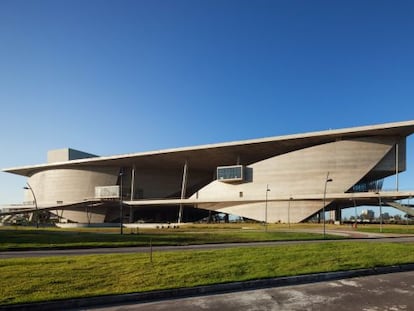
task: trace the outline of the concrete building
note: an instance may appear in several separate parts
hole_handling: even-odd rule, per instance
[[[364,220],[373,221],[375,217],[375,213],[374,211],[369,209],[370,210],[363,210],[361,213],[361,218]]]
[[[103,157],[70,149],[57,150],[48,152],[48,163],[44,164],[5,169],[3,171],[28,177],[27,203],[18,208],[32,209],[46,209],[55,214],[63,221],[87,223],[120,222],[134,222],[138,221],[159,222],[193,221],[205,217],[213,212],[231,214],[259,221],[290,223],[302,222],[318,215],[323,211],[334,211],[335,218],[340,220],[340,209],[362,205],[390,205],[413,215],[412,207],[403,206],[394,201],[413,196],[413,191],[399,191],[398,174],[406,169],[406,137],[414,133],[414,121],[401,122],[240,141],[199,146]],[[393,175],[395,179],[395,189],[391,191],[382,191],[382,179]]]

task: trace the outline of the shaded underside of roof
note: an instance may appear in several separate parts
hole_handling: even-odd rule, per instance
[[[25,176],[30,176],[37,172],[50,169],[84,169],[103,166],[130,167],[134,165],[137,169],[154,168],[161,170],[182,170],[183,165],[187,161],[190,169],[202,171],[210,171],[221,165],[231,165],[239,163],[244,165],[248,165],[264,159],[297,150],[338,140],[377,136],[381,137],[385,136],[404,137],[414,133],[414,121],[400,122],[350,128],[273,137],[224,143],[206,145],[138,153],[121,155],[100,157],[37,165],[6,169],[2,171]]]

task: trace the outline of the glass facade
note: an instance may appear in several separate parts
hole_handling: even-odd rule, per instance
[[[241,165],[236,165],[234,166],[229,166],[217,167],[217,179],[223,181],[242,181],[243,179],[243,166]]]
[[[361,192],[378,191],[382,189],[383,183],[383,179],[379,179],[381,180],[377,180],[365,182],[360,182],[352,187],[351,190],[351,192]]]

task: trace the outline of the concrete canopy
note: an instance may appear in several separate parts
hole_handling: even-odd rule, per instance
[[[116,210],[117,205],[112,206],[105,201],[105,211],[88,212],[82,217],[82,204],[87,205],[87,201],[96,203],[94,192],[95,187],[121,185],[122,201],[137,212],[150,207],[162,214],[157,207],[186,205],[200,209],[233,214],[261,221],[278,222],[301,222],[321,210],[323,196],[326,209],[345,208],[356,204],[372,204],[378,201],[379,188],[374,192],[355,194],[355,186],[364,187],[381,179],[405,170],[405,138],[414,132],[414,121],[405,121],[378,125],[339,129],[240,141],[111,156],[95,157],[5,169],[3,171],[28,177],[34,191],[38,197],[39,206],[49,209],[60,206],[68,220],[79,222],[103,222],[114,221],[119,214]],[[247,179],[238,183],[227,183],[216,180],[216,168],[241,164],[246,170]],[[381,198],[393,200],[411,196],[412,192],[402,193],[397,190],[391,193],[382,193]],[[270,183],[271,191],[266,199],[270,214],[263,215],[264,193]],[[335,182],[322,193],[328,173]],[[131,222],[138,219],[133,212],[128,218]],[[292,215],[286,213],[292,204]],[[124,172],[120,178],[120,170]]]
[[[105,156],[46,164],[35,165],[3,169],[6,172],[29,177],[35,173],[47,169],[54,169],[66,167],[99,166],[127,166],[134,162],[138,168],[154,165],[160,168],[181,168],[186,160],[191,159],[191,168],[210,171],[221,165],[231,165],[236,163],[238,158],[245,166],[273,156],[338,140],[350,139],[363,137],[386,136],[396,136],[405,137],[414,133],[414,121],[406,121],[384,124],[331,130],[289,135],[222,143],[180,148],[169,149],[111,156]]]

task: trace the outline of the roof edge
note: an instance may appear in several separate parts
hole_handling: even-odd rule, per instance
[[[107,156],[100,156],[92,158],[79,159],[61,162],[49,163],[16,167],[2,169],[3,172],[16,173],[21,170],[36,169],[58,166],[69,164],[78,164],[88,162],[95,162],[120,159],[125,159],[140,156],[171,153],[196,150],[199,149],[208,149],[234,146],[246,144],[266,143],[272,141],[292,140],[297,139],[304,139],[312,137],[329,136],[334,136],[344,134],[349,134],[361,132],[384,130],[396,128],[411,127],[410,134],[414,132],[414,120],[407,121],[395,122],[372,125],[335,129],[302,133],[268,137],[235,141],[200,145],[185,147],[163,149],[143,152],[122,154]]]

